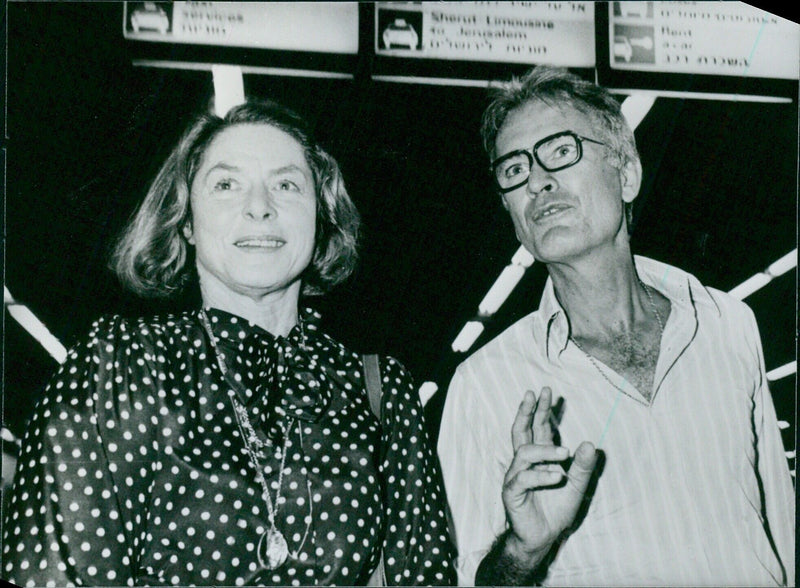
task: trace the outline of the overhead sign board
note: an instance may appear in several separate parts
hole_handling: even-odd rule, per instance
[[[377,2],[375,12],[375,53],[380,56],[419,59],[523,64],[542,63],[567,67],[590,68],[595,64],[595,2],[512,2]]]
[[[358,2],[316,2],[312,4],[300,2],[125,2],[124,37],[131,40],[214,46],[354,55],[358,53]]]
[[[672,1],[617,1],[608,3],[609,19],[608,36],[609,64],[612,69],[629,71],[781,79],[792,80],[800,78],[800,25],[742,2],[714,1],[694,2]]]

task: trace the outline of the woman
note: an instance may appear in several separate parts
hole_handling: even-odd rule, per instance
[[[259,585],[363,584],[369,580],[382,555],[388,584],[444,584],[452,582],[451,549],[447,535],[440,472],[425,435],[422,411],[409,374],[393,358],[382,358],[383,401],[381,423],[370,411],[360,358],[317,329],[320,316],[300,304],[301,295],[321,294],[347,277],[354,267],[359,220],[335,161],[315,143],[301,118],[278,103],[264,102],[236,106],[223,119],[206,114],[191,125],[162,168],[114,252],[113,267],[126,285],[142,295],[169,297],[197,276],[203,307],[176,315],[128,320],[115,316],[98,319],[85,342],[73,349],[40,402],[25,439],[5,527],[4,577],[20,585]]]

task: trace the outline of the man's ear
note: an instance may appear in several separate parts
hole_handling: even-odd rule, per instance
[[[193,229],[191,220],[187,220],[185,224],[184,224],[182,228],[182,232],[188,243],[194,245],[195,243],[193,233]]]
[[[629,203],[633,201],[638,195],[641,186],[642,176],[642,168],[640,160],[636,158],[625,163],[620,170],[620,178],[622,189],[622,198],[624,202]]]

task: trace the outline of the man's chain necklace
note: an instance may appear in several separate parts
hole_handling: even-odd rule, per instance
[[[586,351],[574,337],[570,336],[570,338],[576,346],[586,357],[603,378],[607,382],[613,387],[633,399],[639,401],[613,382],[610,379],[594,357]],[[665,330],[664,323],[655,303],[654,298],[649,287],[639,279],[639,282],[645,291],[659,326],[659,341]]]

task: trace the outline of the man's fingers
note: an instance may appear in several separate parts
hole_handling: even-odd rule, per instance
[[[569,450],[565,447],[549,445],[525,444],[518,449],[506,474],[505,479],[506,483],[521,472],[542,464],[551,464],[563,461],[569,457]]]
[[[592,444],[588,442],[582,442],[576,450],[567,475],[570,483],[574,488],[578,492],[582,495],[585,493],[597,463],[598,457],[597,452]]]
[[[536,404],[532,420],[532,429],[533,441],[538,444],[553,444],[552,413],[552,390],[548,387],[543,387]]]
[[[503,492],[505,496],[505,500],[510,500],[514,503],[521,503],[525,498],[528,491],[551,487],[560,483],[565,476],[563,469],[559,470],[534,468],[536,469],[527,469],[519,472],[504,485]]]
[[[515,452],[523,445],[531,443],[532,439],[531,421],[533,410],[536,404],[536,399],[534,393],[529,390],[525,393],[511,428],[512,445]]]

